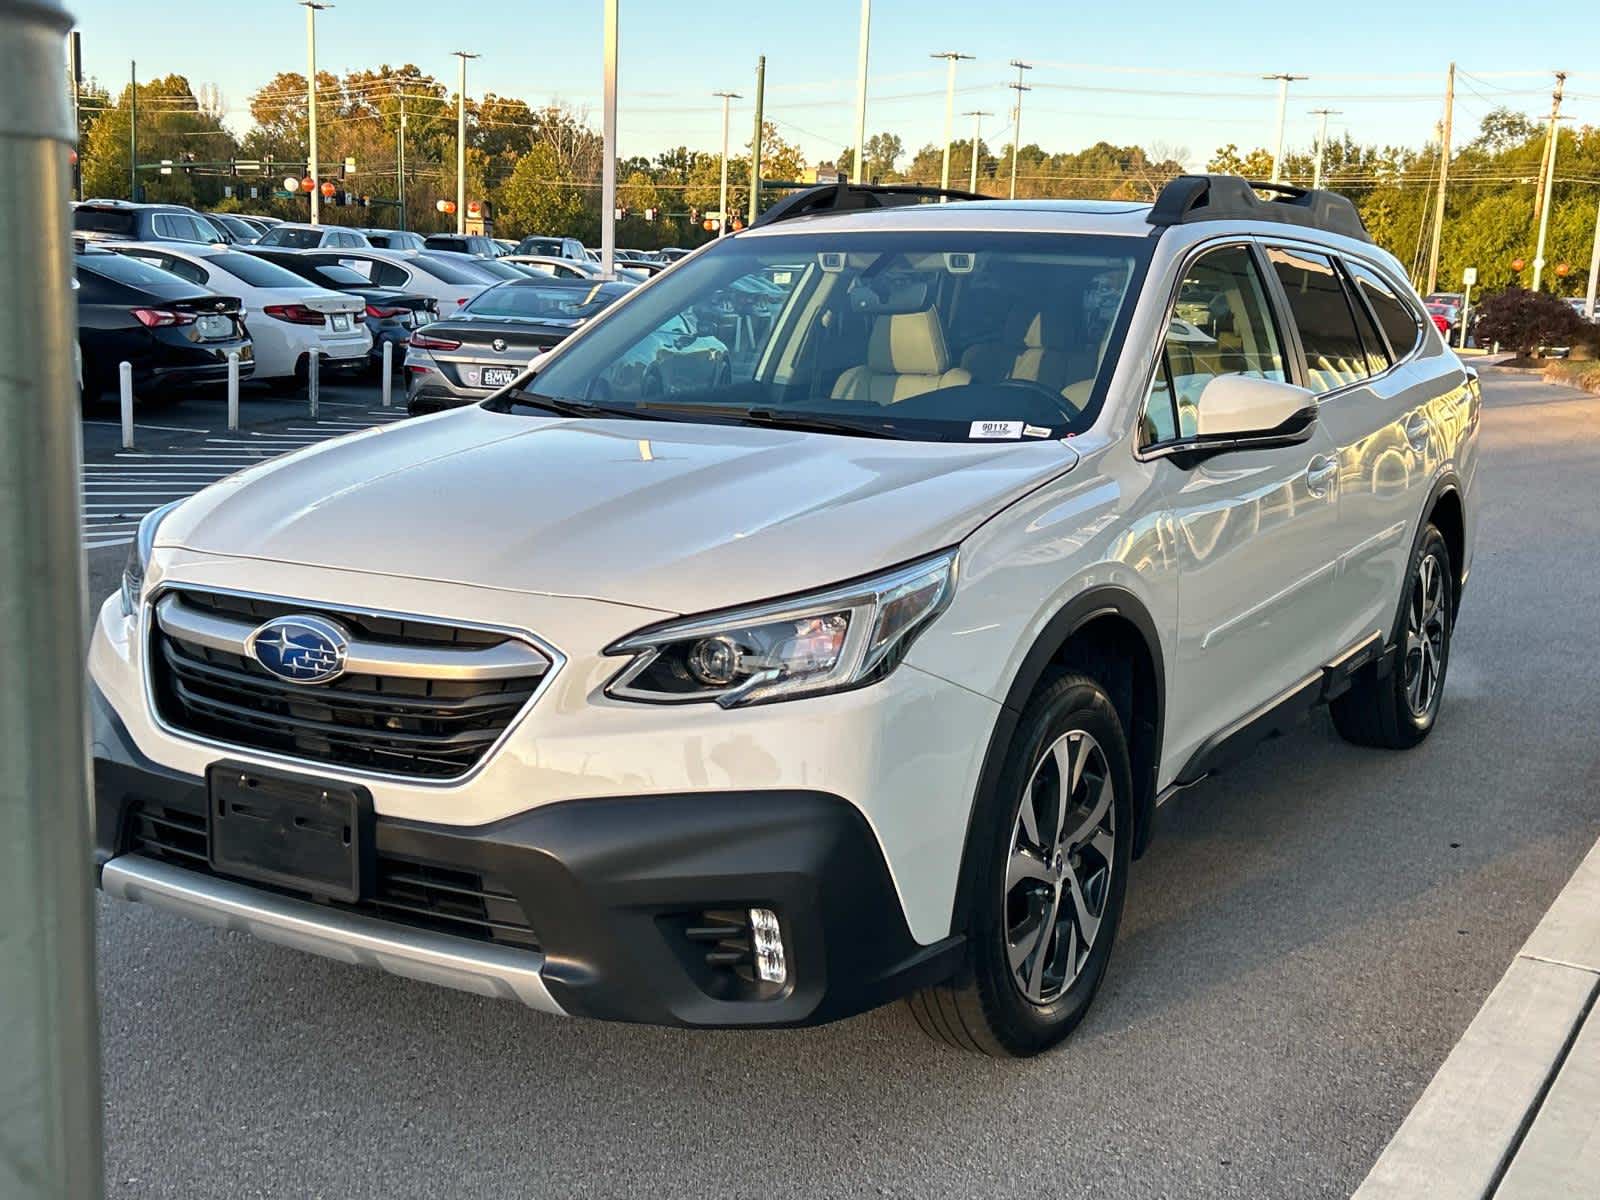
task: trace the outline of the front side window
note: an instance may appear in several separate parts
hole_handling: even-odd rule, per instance
[[[1308,370],[1308,385],[1314,393],[1323,393],[1364,380],[1371,372],[1348,294],[1331,260],[1323,254],[1275,247],[1268,249],[1269,258],[1287,297],[1290,313],[1299,332]]]
[[[1416,346],[1423,329],[1412,308],[1400,299],[1391,285],[1371,269],[1358,262],[1347,260],[1356,287],[1376,318],[1385,334],[1397,360],[1406,358]]]
[[[1098,411],[1149,259],[1151,239],[1101,235],[964,232],[861,232],[827,236],[782,232],[723,240],[595,322],[526,387],[530,408],[542,399],[593,404],[665,419],[741,422],[926,441],[1011,440],[1058,437],[1088,429]],[[519,393],[504,398],[515,408]]]
[[[1263,282],[1248,246],[1228,246],[1204,254],[1185,269],[1158,362],[1146,408],[1142,438],[1146,445],[1195,436],[1198,429],[1197,418],[1205,385],[1218,376],[1236,374],[1281,381],[1286,380],[1282,350]]]

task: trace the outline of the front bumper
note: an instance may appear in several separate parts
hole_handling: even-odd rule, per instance
[[[97,863],[105,891],[312,952],[478,993],[513,998],[543,1011],[635,1022],[700,1027],[814,1025],[859,1013],[951,975],[961,956],[958,936],[923,945],[913,939],[878,841],[856,807],[825,792],[790,790],[609,797],[553,803],[487,825],[462,827],[376,816],[374,850],[379,859],[431,872],[468,872],[512,896],[533,935],[514,942],[440,931],[438,922],[395,921],[374,904],[334,905],[307,894],[224,878],[197,857],[182,858],[137,841],[138,813],[161,813],[161,820],[203,830],[208,808],[204,779],[161,766],[143,756],[97,689],[93,692]],[[778,912],[790,975],[782,988],[756,983],[735,964],[711,961],[731,944],[704,940],[711,914],[741,914],[754,905]]]

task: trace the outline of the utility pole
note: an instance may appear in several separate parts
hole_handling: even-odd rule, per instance
[[[1013,111],[1013,139],[1009,197],[1014,200],[1016,196],[1018,170],[1018,161],[1021,143],[1021,118],[1023,94],[1030,89],[1022,83],[1024,71],[1032,69],[1031,65],[1019,60],[1011,60],[1010,65],[1017,69],[1017,80],[1008,86],[1017,93]]]
[[[1444,113],[1441,130],[1439,179],[1427,270],[1425,294],[1430,294],[1436,289],[1443,226],[1446,208],[1446,190],[1451,152],[1455,67],[1455,63],[1451,62],[1448,69]]]
[[[1283,73],[1261,77],[1266,80],[1277,80],[1279,85],[1276,130],[1271,182],[1276,183],[1281,182],[1288,90],[1289,84],[1294,81],[1306,80],[1307,76]]]
[[[994,115],[989,111],[975,110],[961,115],[974,117],[974,124],[970,170],[969,191],[976,193],[978,176],[979,150],[981,139],[981,122],[984,117]]]
[[[72,368],[76,310],[70,287],[67,149],[73,142],[60,50],[71,21],[58,0],[0,0],[0,36],[7,67],[0,75],[0,141],[7,167],[0,181],[0,284],[7,296],[26,296],[0,323],[0,359],[27,369],[10,369],[0,392],[0,578],[0,666],[9,694],[0,705],[0,846],[0,1016],[5,1032],[0,1068],[0,1191],[9,1200],[91,1200],[102,1195],[101,1101],[94,961],[94,902],[84,643],[86,603],[79,535],[79,409]]]
[[[940,189],[950,189],[950,171],[951,145],[953,137],[954,98],[957,63],[962,60],[971,60],[974,56],[952,51],[946,51],[929,55],[933,58],[944,58],[948,63],[944,131],[944,142]]]
[[[320,183],[318,157],[316,88],[317,84],[315,22],[316,13],[334,6],[321,0],[298,0],[307,12],[308,73],[307,78],[309,159],[308,175],[313,181],[310,197],[310,224],[317,225],[320,220]]]
[[[402,232],[407,228],[406,221],[405,139],[406,124],[407,120],[405,109],[405,94],[403,90],[399,92],[399,119],[397,131],[397,196],[399,204],[399,228]]]
[[[761,156],[762,151],[764,94],[765,58],[762,54],[758,59],[754,111],[754,127],[751,148],[751,158],[747,224],[753,225],[759,213]]]
[[[451,53],[459,58],[458,89],[458,116],[456,182],[456,234],[464,234],[466,209],[465,190],[466,117],[465,112],[466,66],[468,59],[479,58],[479,54],[457,50]],[[608,37],[614,37],[614,0],[608,0],[607,21]],[[614,72],[611,77],[612,117],[614,122]],[[611,169],[614,186],[614,165]]]
[[[137,84],[136,61],[130,61],[130,200],[137,203],[139,199],[137,172],[138,146],[137,133]]]
[[[725,236],[729,230],[728,195],[728,162],[730,119],[730,100],[742,98],[741,94],[724,91],[713,94],[722,99],[722,142],[720,166],[719,216],[718,237]]]
[[[1554,135],[1548,135],[1542,151],[1541,161],[1536,182],[1533,216],[1534,224],[1538,223],[1542,210],[1544,180],[1550,156],[1555,143]],[[1563,92],[1565,73],[1557,72],[1557,83],[1554,93],[1551,113],[1552,131],[1557,120]]]
[[[1328,117],[1332,115],[1342,115],[1342,111],[1324,108],[1310,111],[1312,115],[1320,117],[1319,133],[1314,164],[1313,189],[1320,189],[1322,185],[1325,153],[1327,142]]]
[[[871,0],[861,0],[858,54],[858,70],[856,116],[856,132],[852,173],[852,182],[859,185],[863,182],[863,161],[865,136],[871,9]]]
[[[1537,242],[1533,266],[1533,277],[1532,290],[1539,291],[1541,283],[1551,204],[1553,200],[1553,191],[1558,142],[1560,110],[1563,95],[1566,72],[1558,70],[1555,74],[1555,84],[1548,136],[1548,143],[1544,176],[1542,181],[1543,197],[1539,205]]]

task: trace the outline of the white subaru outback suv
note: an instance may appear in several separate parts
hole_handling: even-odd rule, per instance
[[[1104,978],[1131,873],[1161,802],[1324,702],[1346,739],[1396,750],[1420,743],[1436,721],[1473,537],[1479,387],[1428,321],[1402,270],[1339,197],[1193,175],[1171,183],[1154,203],[922,201],[924,192],[827,186],[787,197],[749,231],[721,240],[637,290],[483,404],[349,436],[247,470],[147,519],[92,640],[98,860],[104,890],[330,956],[567,1014],[702,1027],[805,1026],[905,997],[927,1032],[969,1050],[1026,1056],[1071,1032]],[[637,393],[612,375],[678,337],[718,341],[726,366]]]

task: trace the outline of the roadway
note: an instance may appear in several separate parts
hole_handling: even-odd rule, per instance
[[[1164,807],[1155,844],[1135,869],[1119,945],[1096,1007],[1066,1047],[1033,1062],[994,1062],[935,1047],[897,1006],[816,1031],[704,1034],[563,1020],[322,960],[101,898],[99,931],[108,1194],[115,1197],[454,1196],[554,1195],[771,1196],[1346,1197],[1365,1173],[1600,830],[1599,676],[1600,530],[1600,398],[1501,372],[1486,376],[1482,522],[1439,729],[1412,754],[1366,752],[1340,743],[1324,716]],[[124,549],[107,545],[88,554],[94,597],[113,591]]]

